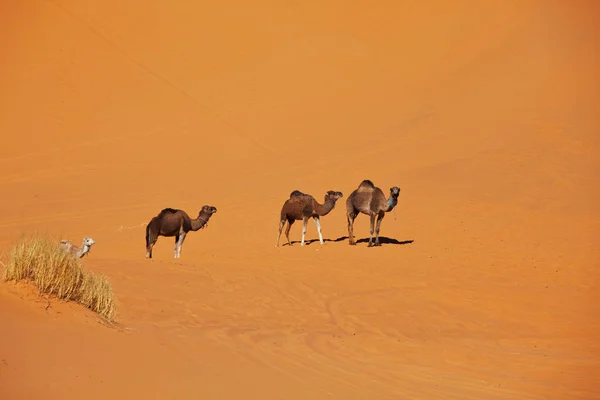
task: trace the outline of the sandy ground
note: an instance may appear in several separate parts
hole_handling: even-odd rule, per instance
[[[109,276],[118,298],[118,327],[107,327],[83,307],[39,298],[28,285],[0,284],[0,398],[5,399],[242,399],[600,399],[599,227],[600,116],[599,7],[595,1],[446,2],[253,1],[198,2],[89,0],[24,0],[0,5],[0,88],[0,251],[6,252],[21,233],[40,231],[76,241],[91,235],[97,243],[84,266]],[[387,193],[394,184],[402,189],[396,214],[387,214],[382,224],[383,247],[348,246],[344,201],[363,179],[370,179]],[[309,246],[275,247],[279,209],[294,188],[312,194],[321,202],[327,189],[342,191],[345,196],[322,222],[326,243],[321,247],[312,221],[308,228]],[[144,258],[144,225],[164,207],[182,208],[195,215],[204,203],[219,208],[206,230],[188,234],[180,260],[173,260],[173,238],[159,238],[152,261]],[[360,216],[355,224],[358,238],[368,238],[368,217]],[[291,238],[300,240],[300,223],[294,224]]]

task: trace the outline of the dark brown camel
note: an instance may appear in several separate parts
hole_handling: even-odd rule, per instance
[[[281,233],[287,220],[288,224],[285,234],[289,245],[291,245],[289,234],[292,224],[297,220],[303,220],[303,224],[301,246],[304,246],[308,220],[310,218],[314,219],[319,235],[320,243],[324,244],[320,222],[320,217],[327,215],[330,211],[334,209],[336,201],[344,195],[340,192],[334,191],[328,191],[325,196],[324,204],[319,204],[312,196],[296,190],[290,194],[290,198],[283,204],[280,215],[279,230],[276,247],[278,247]]]
[[[346,201],[347,214],[349,238],[349,245],[356,245],[353,232],[353,223],[358,214],[362,213],[370,216],[370,234],[368,247],[373,246],[372,239],[375,230],[376,234],[374,246],[380,246],[379,238],[380,226],[386,212],[392,211],[397,204],[397,200],[400,192],[399,188],[395,186],[390,189],[390,196],[387,200],[382,190],[374,185],[370,180],[363,180],[356,190],[353,191]],[[375,227],[375,218],[377,217],[376,229]]]
[[[196,219],[191,219],[185,211],[177,209],[167,208],[163,209],[159,214],[151,219],[146,228],[146,258],[152,258],[152,249],[159,236],[171,237],[175,236],[175,243],[174,258],[180,258],[181,249],[186,236],[189,231],[197,231],[207,226],[208,221],[212,215],[217,212],[216,208],[212,206],[204,205]]]

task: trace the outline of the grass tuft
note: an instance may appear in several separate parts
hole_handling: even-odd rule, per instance
[[[58,241],[42,235],[38,234],[29,237],[24,236],[15,244],[10,253],[8,262],[4,269],[2,276],[4,281],[13,281],[27,280],[33,282],[38,288],[40,293],[54,295],[61,299],[79,302],[93,311],[108,321],[113,321],[115,313],[115,299],[110,282],[106,277],[92,272],[83,270],[81,260],[73,257],[60,249]]]

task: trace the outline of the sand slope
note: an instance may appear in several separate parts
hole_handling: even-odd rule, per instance
[[[79,306],[40,299],[26,285],[0,284],[0,396],[9,399],[129,398],[398,399],[590,399],[600,397],[598,290],[599,166],[598,6],[593,2],[405,2],[252,2],[181,2],[25,0],[16,5],[1,5],[0,188],[0,251],[6,251],[22,232],[43,231],[74,240],[90,235],[98,242],[84,265],[109,276],[119,300],[118,328],[107,328]],[[294,188],[321,197],[331,188],[346,195],[322,222],[326,244],[275,248],[279,208]],[[367,177],[385,191],[397,184],[402,190],[396,214],[388,214],[382,224],[383,247],[347,246],[345,198]],[[164,207],[182,208],[194,215],[204,203],[219,207],[208,229],[188,235],[179,261],[172,258],[173,239],[159,238],[152,261],[144,259],[144,225]],[[359,238],[368,238],[368,217],[360,216],[354,226]],[[300,240],[300,222],[292,228],[293,240]],[[318,237],[311,222],[307,238]]]

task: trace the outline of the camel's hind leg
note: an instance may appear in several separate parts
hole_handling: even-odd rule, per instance
[[[285,226],[286,219],[285,218],[281,220],[280,219],[278,235],[277,240],[276,247],[279,247],[279,243],[281,234],[284,226]]]
[[[376,215],[375,213],[370,213],[370,234],[369,238],[368,247],[372,247],[373,245],[372,240],[373,242],[373,237],[375,225],[375,221]]]
[[[148,258],[152,258],[152,249],[155,243],[156,242],[149,244],[146,248],[146,253],[145,257]]]
[[[381,223],[385,215],[385,212],[381,211],[380,211],[378,215],[375,233],[376,231],[375,244],[373,245],[377,246],[380,246],[379,235]]]
[[[305,235],[307,231],[308,219],[308,217],[304,217],[303,220],[302,237],[301,242],[301,246],[304,246],[305,244]]]
[[[285,233],[287,240],[288,245],[291,246],[292,244],[289,237],[289,234],[291,227],[295,221],[294,219],[288,218],[288,224]]]
[[[322,231],[320,222],[320,218],[317,216],[315,216],[314,219],[317,229],[319,237],[320,243],[322,246],[324,243],[322,235]]]
[[[146,258],[152,258],[152,251],[153,247],[157,241],[158,237],[159,236],[155,233],[149,230],[147,230],[146,237]]]
[[[356,245],[353,232],[353,224],[357,214],[355,210],[351,210],[347,212],[348,228],[348,234],[349,244],[352,245]]]

